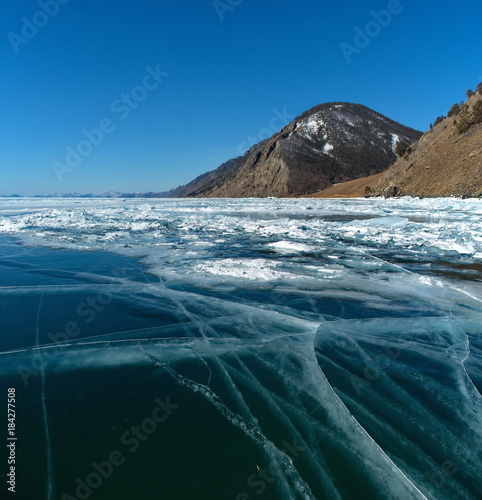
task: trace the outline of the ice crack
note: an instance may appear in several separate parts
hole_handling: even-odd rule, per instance
[[[46,500],[54,500],[53,483],[53,472],[52,457],[51,438],[49,426],[45,392],[46,380],[44,363],[42,362],[40,367],[41,383],[41,398],[45,440],[46,448],[47,481],[46,490]],[[40,346],[39,338],[40,330],[39,326],[40,322],[40,314],[43,302],[43,292],[42,292],[37,313],[36,324],[36,345],[38,349]]]

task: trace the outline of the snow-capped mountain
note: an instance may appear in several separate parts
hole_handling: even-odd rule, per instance
[[[231,197],[270,196],[295,196],[319,191],[333,184],[381,172],[396,161],[395,147],[399,141],[407,147],[421,136],[421,132],[404,126],[362,105],[347,103],[326,103],[308,110],[276,134],[254,146],[241,157],[232,159],[215,170],[202,175],[193,181],[170,192],[170,197]]]

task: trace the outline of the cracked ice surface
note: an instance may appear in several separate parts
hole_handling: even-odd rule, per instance
[[[56,496],[74,491],[75,478],[81,474],[62,462],[59,441],[66,440],[88,464],[120,445],[118,435],[146,413],[135,414],[137,402],[149,412],[148,394],[167,387],[181,406],[169,432],[146,442],[144,468],[167,471],[161,479],[171,498],[207,497],[218,498],[258,498],[262,487],[256,470],[269,467],[277,481],[265,483],[264,498],[471,499],[481,494],[480,464],[482,460],[482,342],[481,337],[482,201],[476,200],[402,198],[387,200],[64,200],[0,200],[0,233],[23,245],[19,247],[9,240],[2,248],[2,370],[4,379],[31,382],[23,390],[39,402],[34,410],[51,436],[51,450],[39,441],[38,459],[50,455],[45,473],[32,482],[44,490],[45,477],[52,476]],[[138,469],[127,463],[122,474],[125,482],[115,490],[116,498],[130,498]],[[208,464],[199,475],[194,464],[182,485],[175,481],[187,456],[195,463]],[[91,428],[89,413],[74,419],[67,408],[83,413],[90,404],[99,408]],[[99,448],[82,448],[82,441],[95,427]],[[107,407],[88,390],[91,386],[106,392]],[[162,487],[151,478],[145,482],[151,497]],[[171,440],[176,445],[168,457],[158,451]],[[300,456],[287,452],[285,442],[296,442]],[[80,331],[69,337],[64,331],[73,320]],[[238,462],[229,462],[234,446]],[[95,498],[106,498],[100,487]],[[47,434],[40,425],[37,435]]]

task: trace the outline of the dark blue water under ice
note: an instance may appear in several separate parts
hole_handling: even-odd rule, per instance
[[[433,499],[479,499],[482,494],[482,253],[481,200],[193,200],[3,200],[0,205],[0,386],[5,402],[8,387],[16,389],[16,500],[152,500]],[[2,478],[7,473],[7,452],[0,457]],[[8,498],[6,481],[0,488],[0,498]],[[5,429],[7,420],[4,403],[0,415]]]

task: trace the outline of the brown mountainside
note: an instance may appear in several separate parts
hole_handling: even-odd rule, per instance
[[[411,146],[411,149],[383,174],[378,184],[372,189],[366,191],[371,195],[396,196],[423,196],[434,197],[443,196],[476,197],[482,196],[482,93],[480,89],[473,95],[468,100],[460,109],[455,105],[449,116],[436,125]]]

